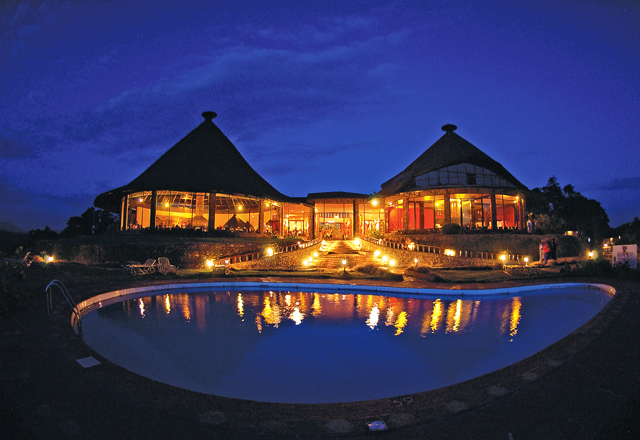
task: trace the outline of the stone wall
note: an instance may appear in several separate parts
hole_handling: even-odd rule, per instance
[[[395,249],[375,244],[365,240],[361,240],[363,250],[374,252],[378,250],[384,255],[388,255],[390,259],[395,259],[400,267],[414,266],[416,258],[418,266],[438,267],[446,267],[444,268],[458,267],[500,266],[503,262],[498,259],[491,259],[447,256],[441,253],[421,252],[402,249]]]
[[[287,252],[281,252],[269,257],[265,256],[259,259],[230,264],[232,268],[253,269],[265,270],[288,269],[303,267],[303,260],[308,258],[321,247],[321,242],[316,243],[316,244],[303,249],[300,249]]]

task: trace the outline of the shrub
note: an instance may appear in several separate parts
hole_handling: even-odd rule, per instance
[[[364,264],[366,265],[357,266],[355,267],[355,271],[360,273],[364,273],[370,275],[375,275],[379,274],[380,270],[379,267],[373,264]]]
[[[461,230],[461,226],[459,224],[453,223],[448,223],[444,224],[441,230],[443,235],[453,235],[460,234]]]

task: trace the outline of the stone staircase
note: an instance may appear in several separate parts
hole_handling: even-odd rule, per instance
[[[375,263],[373,252],[361,250],[354,240],[336,240],[332,241],[325,241],[318,251],[318,256],[313,258],[311,266],[317,269],[339,269],[343,267],[342,261],[346,261],[346,268],[349,269],[362,265]]]

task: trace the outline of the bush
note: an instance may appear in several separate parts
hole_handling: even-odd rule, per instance
[[[453,223],[448,223],[444,224],[441,230],[443,235],[455,235],[460,234],[461,230],[461,226],[459,224]]]
[[[366,265],[357,266],[353,269],[357,272],[360,273],[364,273],[370,275],[376,275],[380,274],[380,268],[377,266],[373,264],[364,264]]]

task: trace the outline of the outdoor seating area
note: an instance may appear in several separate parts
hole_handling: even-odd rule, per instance
[[[125,273],[132,275],[144,275],[156,272],[157,271],[165,275],[169,273],[177,273],[177,267],[171,264],[168,258],[164,257],[160,257],[157,259],[148,259],[142,264],[135,262],[126,263],[122,268]]]

